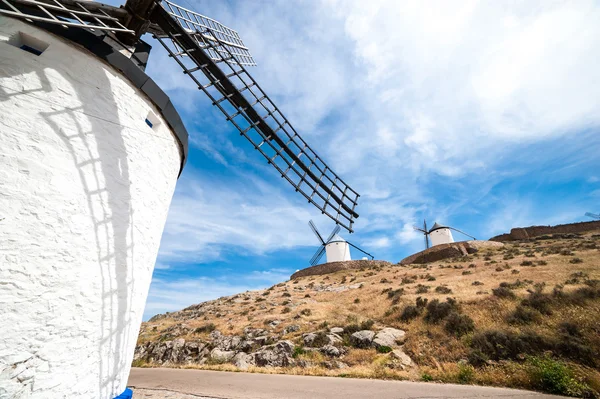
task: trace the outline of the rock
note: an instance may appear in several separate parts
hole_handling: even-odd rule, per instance
[[[266,331],[262,329],[258,329],[249,327],[246,327],[244,330],[244,335],[249,338],[252,338],[265,335],[266,333]]]
[[[262,346],[267,345],[273,342],[273,340],[270,336],[266,335],[262,336],[261,336],[254,338],[254,342],[259,345]]]
[[[286,367],[294,364],[294,362],[291,356],[294,349],[294,344],[290,341],[280,341],[275,344],[267,346],[262,348],[253,354],[254,363],[258,366],[265,367]]]
[[[233,351],[226,351],[216,348],[210,352],[210,356],[213,361],[220,363],[225,363],[231,360],[235,356],[235,352]]]
[[[215,330],[210,333],[209,338],[214,341],[220,339],[222,337],[222,333],[220,331],[216,330]]]
[[[274,328],[278,326],[281,322],[280,320],[275,320],[271,321],[268,325],[270,326],[268,327]]]
[[[375,333],[371,331],[367,330],[364,330],[353,333],[350,337],[350,341],[352,345],[358,348],[367,348],[371,346]]]
[[[311,362],[306,360],[299,360],[297,361],[296,362],[296,366],[304,368],[306,368],[314,366],[315,365]]]
[[[300,327],[299,325],[290,325],[286,327],[285,327],[283,331],[284,336],[285,335],[290,333],[299,331]]]
[[[445,259],[465,256],[477,252],[482,249],[502,247],[504,245],[498,242],[488,241],[474,240],[472,241],[464,241],[437,245],[404,258],[400,263],[400,265],[416,264],[421,264],[433,262]]]
[[[342,334],[344,331],[344,329],[340,327],[333,327],[330,329],[330,333],[337,334]]]
[[[251,352],[255,345],[255,341],[251,339],[246,339],[242,341],[238,347],[238,351],[239,350],[246,353]]]
[[[326,361],[321,363],[322,366],[328,369],[341,369],[346,368],[349,366],[348,365],[340,361],[336,361],[338,360],[334,361]]]
[[[233,357],[232,362],[235,366],[243,370],[247,370],[250,366],[254,364],[254,360],[253,356],[243,352],[239,352]]]
[[[343,339],[337,334],[333,333],[331,334],[327,334],[327,337],[330,345],[334,345],[334,344],[343,342]]]
[[[391,352],[390,352],[389,356],[393,359],[397,361],[403,366],[404,366],[408,367],[413,365],[412,359],[402,350],[400,349],[396,349]]]
[[[317,337],[317,334],[315,333],[307,333],[303,335],[303,342],[305,346],[313,347],[313,343]]]
[[[376,347],[383,346],[394,347],[403,343],[406,335],[405,331],[393,328],[384,328],[376,334],[372,344]]]
[[[332,345],[324,345],[320,350],[322,353],[328,356],[333,357],[338,357],[342,354],[340,350],[336,347]]]

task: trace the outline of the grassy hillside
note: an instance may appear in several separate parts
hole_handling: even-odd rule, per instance
[[[383,262],[371,262],[364,269],[343,271],[321,276],[311,276],[281,283],[263,291],[248,292],[188,307],[181,311],[157,316],[142,325],[138,344],[179,339],[204,341],[215,328],[227,335],[242,335],[247,327],[260,328],[282,336],[287,326],[298,325],[300,330],[284,335],[297,345],[294,354],[298,365],[282,368],[250,367],[249,371],[379,378],[426,380],[520,387],[576,396],[594,397],[600,388],[600,232],[577,235],[571,234],[543,236],[531,241],[506,243],[502,248],[481,251],[465,257],[422,265],[399,266]],[[340,359],[348,367],[334,368],[324,354],[313,351],[305,351],[302,346],[302,334],[324,330],[332,327],[345,327],[347,331],[393,327],[406,331],[406,340],[402,349],[417,365],[412,367],[399,367],[384,350],[352,348],[345,335],[343,344],[348,350]],[[235,366],[226,364],[187,364],[191,367],[234,370]],[[136,365],[152,365],[138,360]]]

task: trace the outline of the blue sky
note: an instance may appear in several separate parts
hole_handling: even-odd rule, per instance
[[[382,259],[395,262],[422,248],[423,240],[411,227],[423,219],[448,224],[483,239],[508,231],[510,227],[582,221],[586,211],[600,212],[600,69],[597,62],[600,51],[600,4],[594,1],[501,3],[495,2],[419,2],[334,0],[225,2],[186,0],[180,3],[238,30],[259,65],[250,71],[308,142],[361,196],[357,210],[360,215],[350,240]],[[160,45],[145,37],[154,45],[147,72],[168,92],[183,117],[191,137],[188,165],[180,177],[167,220],[144,318],[221,296],[266,287],[286,279],[296,270],[307,266],[317,243],[306,222],[312,218],[326,235],[334,225],[309,205],[276,174],[165,55]]]

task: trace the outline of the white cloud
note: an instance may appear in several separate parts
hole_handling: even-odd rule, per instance
[[[528,158],[530,166],[534,160],[549,157],[549,153],[515,154],[515,149],[600,126],[600,85],[590,83],[600,81],[596,58],[600,51],[600,6],[594,1],[501,4],[492,2],[448,2],[325,0],[318,2],[273,2],[268,7],[256,2],[229,3],[208,1],[193,1],[194,8],[238,30],[260,65],[250,71],[306,139],[344,179],[362,194],[358,209],[361,216],[355,225],[362,241],[388,248],[421,241],[410,229],[417,215],[427,213],[442,221],[476,203],[485,203],[489,210],[480,220],[485,236],[552,215],[533,215],[534,206],[526,203],[504,206],[505,198],[487,195],[497,183],[528,173],[526,169],[512,170],[511,159]],[[166,258],[190,257],[209,260],[220,256],[224,246],[237,246],[256,253],[314,243],[304,227],[314,210],[290,197],[295,194],[282,184],[263,191],[242,194],[232,185],[245,184],[248,177],[258,184],[260,172],[250,172],[229,183],[200,178],[185,183],[175,199],[160,254]],[[223,129],[213,118],[196,114],[205,119],[193,129],[191,142],[225,166],[253,165],[251,149],[233,146],[230,137],[202,130],[206,126]],[[160,83],[176,90],[192,90],[183,74],[168,72],[159,56]],[[460,179],[470,182],[443,197],[427,191],[427,187],[438,185],[450,186]]]
[[[300,245],[314,245],[314,238],[310,232],[307,223],[311,216],[310,208],[297,198],[289,199],[281,192],[282,187],[269,184],[259,177],[249,174],[243,174],[239,181],[202,177],[200,173],[192,173],[186,178],[181,180],[172,203],[162,240],[159,256],[162,262],[181,261],[207,262],[220,258],[223,248],[238,248],[244,252],[258,255],[277,249],[289,248]]]

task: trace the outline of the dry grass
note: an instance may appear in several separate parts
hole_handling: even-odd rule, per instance
[[[418,379],[424,373],[439,381],[457,382],[458,369],[457,362],[468,357],[472,333],[459,338],[449,335],[442,324],[431,324],[424,321],[422,314],[411,321],[403,322],[399,317],[404,307],[414,305],[418,297],[443,301],[450,296],[458,301],[461,312],[473,319],[476,331],[500,330],[516,332],[528,331],[544,337],[557,337],[560,324],[567,321],[579,326],[583,338],[596,351],[600,350],[600,300],[591,300],[579,305],[573,304],[554,306],[551,315],[543,315],[538,322],[523,326],[508,323],[507,319],[536,284],[545,283],[544,292],[548,293],[558,284],[564,285],[563,291],[568,293],[585,286],[585,280],[600,280],[600,234],[588,233],[572,239],[550,239],[508,243],[502,248],[484,251],[463,258],[422,265],[399,265],[377,266],[360,270],[346,270],[324,276],[309,276],[278,284],[266,290],[242,293],[231,297],[226,297],[143,323],[138,342],[172,339],[167,329],[187,328],[180,336],[186,339],[201,340],[208,338],[208,333],[193,333],[195,329],[211,323],[224,334],[242,334],[245,327],[262,328],[279,335],[287,325],[297,324],[301,329],[284,337],[293,341],[303,334],[327,327],[344,326],[370,320],[375,322],[374,329],[390,326],[407,330],[407,340],[403,348],[421,368],[408,372],[387,367],[384,355],[377,354],[375,350],[350,350],[343,360],[350,367],[334,371],[321,367],[275,369],[253,368],[251,372],[343,376],[370,378]],[[472,379],[472,383],[531,388],[527,369],[519,362],[506,362],[477,369]],[[518,298],[510,300],[494,297],[491,290],[503,282],[514,283],[518,279],[524,284],[512,290]],[[600,378],[599,370],[573,365],[580,377],[588,381],[588,385],[598,387]],[[235,370],[231,365],[189,367]],[[438,286],[447,286],[453,293],[442,294],[435,291]],[[418,287],[424,285],[431,286],[427,293],[417,293]],[[267,326],[268,321],[277,319],[282,322],[274,328]],[[401,295],[387,294],[400,288],[404,291]],[[318,364],[323,359],[306,359]],[[291,310],[287,313],[281,313],[285,307]],[[582,262],[571,263],[576,257]]]

